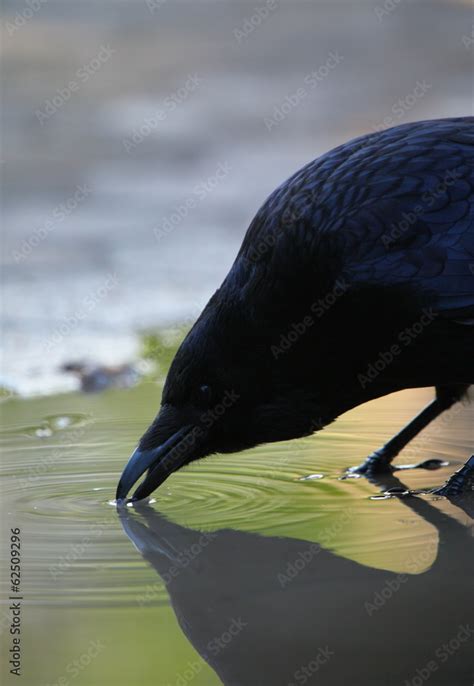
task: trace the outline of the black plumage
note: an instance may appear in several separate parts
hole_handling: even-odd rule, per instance
[[[273,192],[254,217],[228,276],[210,301],[177,352],[164,387],[161,411],[141,440],[122,477],[117,494],[121,498],[147,468],[149,476],[135,494],[140,499],[182,465],[213,452],[237,451],[261,443],[295,438],[312,433],[356,405],[400,389],[435,385],[436,400],[382,450],[371,456],[370,465],[387,466],[403,445],[435,416],[458,400],[474,380],[474,117],[409,123],[347,142],[305,166]]]

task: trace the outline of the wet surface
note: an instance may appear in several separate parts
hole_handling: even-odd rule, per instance
[[[38,671],[50,684],[96,640],[105,646],[77,678],[78,685],[135,683],[138,669],[141,684],[175,684],[191,668],[194,684],[280,684],[299,683],[295,674],[306,667],[308,683],[398,684],[410,679],[432,659],[439,666],[430,676],[430,683],[461,686],[470,684],[467,674],[472,635],[465,637],[460,628],[471,621],[472,521],[461,507],[435,496],[403,497],[384,495],[394,487],[421,490],[441,485],[468,457],[473,443],[472,406],[459,406],[446,415],[439,428],[434,424],[397,460],[404,464],[435,458],[450,462],[439,470],[403,470],[376,486],[362,479],[339,479],[344,470],[362,459],[430,399],[431,391],[403,392],[357,409],[311,439],[265,446],[236,455],[214,456],[172,476],[144,507],[117,509],[110,504],[121,469],[157,404],[160,390],[149,384],[125,391],[108,391],[98,396],[71,395],[24,401],[10,400],[3,404],[2,467],[3,518],[7,527],[22,527],[23,587],[24,684],[35,684]],[[442,645],[451,641],[459,647],[445,659]],[[59,659],[49,660],[52,639]]]

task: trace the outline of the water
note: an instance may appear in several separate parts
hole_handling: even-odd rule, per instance
[[[78,684],[199,684],[288,684],[297,670],[306,666],[312,677],[326,683],[401,684],[429,662],[439,645],[452,639],[469,619],[469,557],[472,553],[472,522],[462,508],[436,497],[373,499],[382,490],[363,479],[339,480],[342,470],[359,462],[431,398],[430,390],[404,392],[358,408],[310,439],[265,446],[236,455],[213,456],[173,475],[154,495],[150,506],[118,511],[110,504],[122,467],[157,406],[160,391],[153,383],[94,396],[74,394],[27,400],[10,399],[3,404],[1,487],[4,537],[10,528],[22,528],[22,624],[24,685],[57,684],[63,675]],[[425,432],[399,460],[410,462],[436,457],[451,462],[441,470],[401,472],[399,477],[408,488],[425,489],[441,484],[467,457],[472,444],[473,408],[460,406]],[[440,662],[429,683],[463,686],[469,642],[461,639],[455,657]],[[382,607],[371,610],[377,592],[390,595]],[[7,575],[2,573],[3,592],[8,594]],[[2,608],[1,629],[9,623]],[[8,645],[8,633],[2,630],[2,645]]]

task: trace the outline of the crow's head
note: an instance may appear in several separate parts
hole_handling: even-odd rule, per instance
[[[316,429],[314,417],[318,415],[301,379],[300,384],[291,355],[283,355],[281,359],[272,350],[272,334],[261,320],[257,328],[243,307],[220,307],[215,295],[181,345],[172,363],[164,386],[160,411],[142,438],[124,470],[117,489],[117,499],[123,499],[138,479],[147,471],[147,476],[134,493],[135,501],[146,497],[172,473],[188,463],[216,452],[236,452],[262,443],[289,439],[307,435]]]

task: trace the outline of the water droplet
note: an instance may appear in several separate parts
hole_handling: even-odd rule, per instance
[[[67,416],[59,416],[55,418],[54,419],[54,423],[56,428],[58,429],[62,429],[66,428],[72,424],[72,418]]]
[[[338,478],[340,479],[338,480],[345,481],[343,480],[354,479],[359,479],[363,476],[361,474],[354,472],[347,472]]]
[[[300,481],[317,480],[324,478],[324,474],[320,474],[316,473],[318,474],[312,474],[302,477],[300,477],[296,480]]]
[[[52,436],[53,432],[49,427],[40,427],[42,428],[37,428],[35,431],[35,435],[40,438],[44,438]]]

